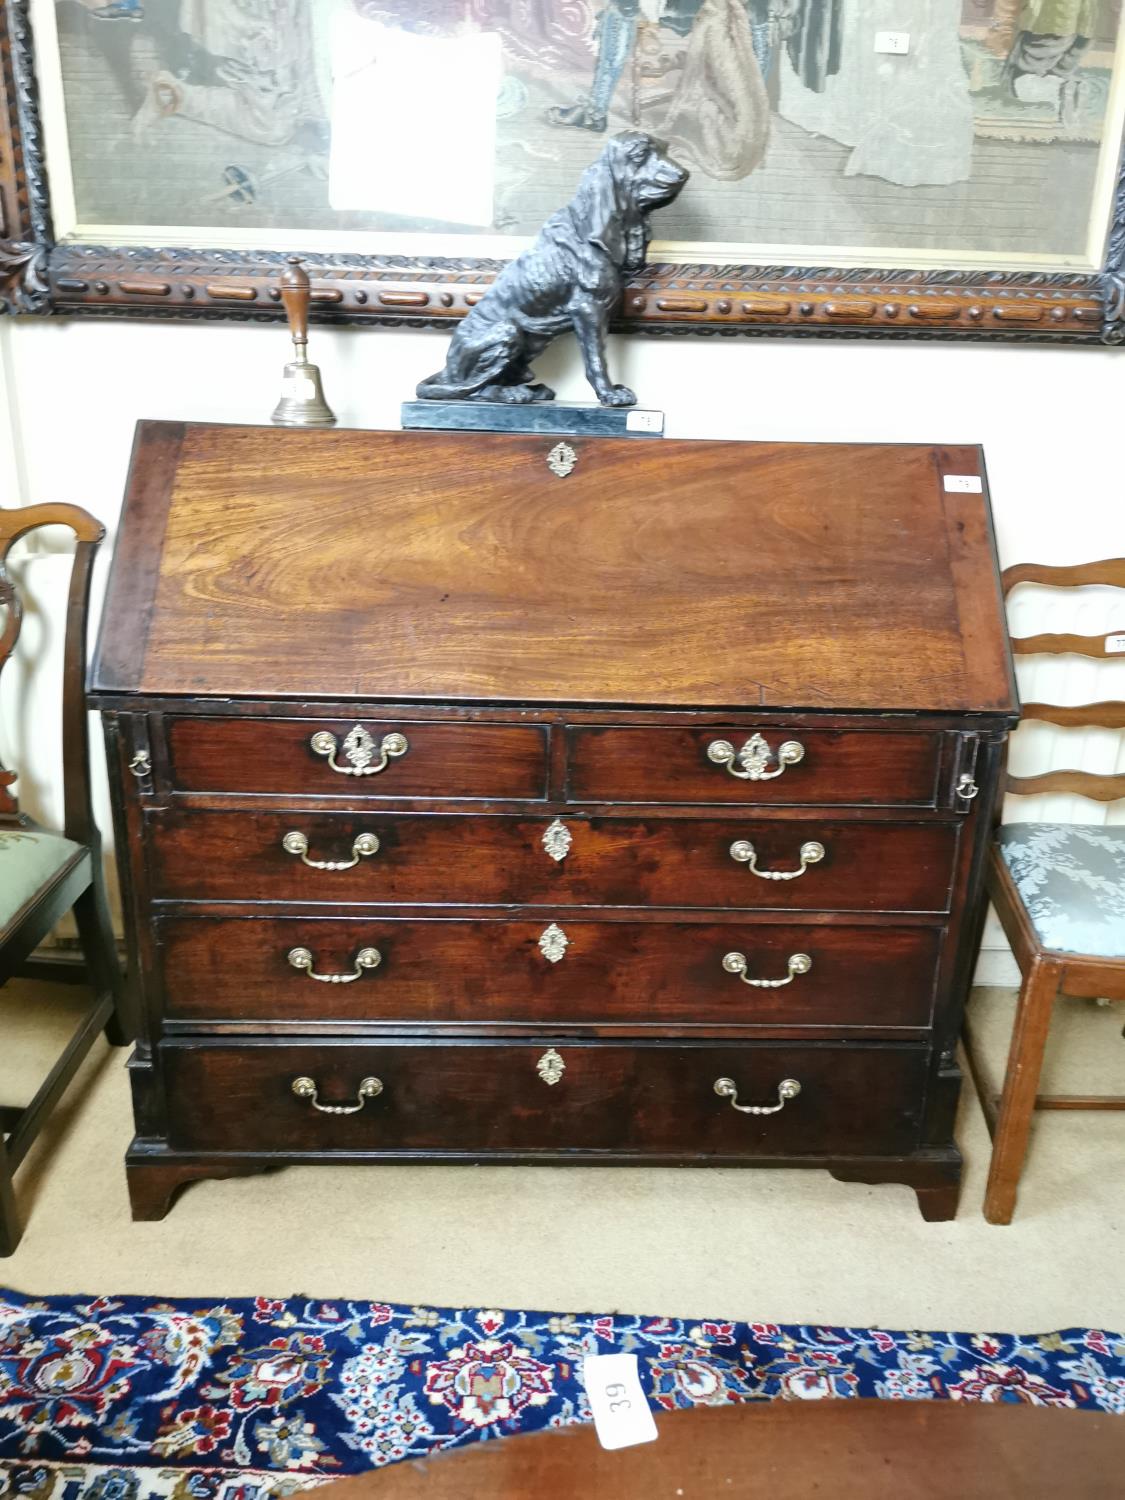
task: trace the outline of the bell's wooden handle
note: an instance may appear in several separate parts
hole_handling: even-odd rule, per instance
[[[280,285],[281,295],[285,307],[294,344],[298,346],[306,346],[308,337],[308,319],[311,288],[310,280],[298,256],[290,256],[288,267],[282,275]]]

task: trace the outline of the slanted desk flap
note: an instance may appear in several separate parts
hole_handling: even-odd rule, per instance
[[[556,438],[477,433],[333,431],[142,422],[137,438],[92,683],[93,694],[193,695],[631,705],[1012,712],[1015,704],[981,456],[977,448],[573,439],[577,463],[562,477],[547,462]]]

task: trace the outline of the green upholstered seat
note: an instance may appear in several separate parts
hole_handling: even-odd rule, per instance
[[[1125,958],[1125,826],[1021,823],[1005,825],[999,832],[999,849],[1042,945],[1051,951],[1109,958]]]
[[[31,898],[83,852],[83,846],[55,833],[25,828],[0,828],[0,932],[6,931],[19,912]]]

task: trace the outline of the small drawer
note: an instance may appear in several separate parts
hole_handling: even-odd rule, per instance
[[[826,820],[556,819],[570,837],[564,856],[554,859],[544,843],[552,826],[546,819],[413,813],[215,812],[160,810],[147,814],[153,894],[160,898],[195,900],[321,902],[334,904],[587,905],[862,911],[941,912],[948,910],[957,830],[952,824]]]
[[[301,794],[356,798],[512,799],[542,800],[547,790],[547,730],[545,726],[484,723],[415,722],[397,719],[376,720],[197,717],[168,719],[166,727],[170,774],[175,789],[192,792]]]
[[[169,1143],[174,1149],[287,1153],[437,1152],[478,1153],[627,1152],[699,1156],[898,1154],[916,1148],[928,1057],[925,1047],[887,1044],[775,1043],[622,1045],[565,1041],[546,1036],[528,1044],[477,1041],[421,1046],[415,1041],[358,1044],[349,1039],[315,1042],[162,1042],[160,1052],[166,1083]],[[770,1112],[745,1114],[736,1105]]]
[[[607,1025],[643,1028],[702,1025],[729,1027],[928,1027],[942,930],[938,928],[821,924],[593,921],[558,912],[534,921],[380,916],[359,918],[172,918],[157,922],[167,1017],[203,1025],[227,1022],[314,1026],[369,1023],[420,1025]]]
[[[575,802],[600,801],[742,805],[934,806],[938,787],[940,737],[932,732],[834,731],[770,724],[760,728],[571,728],[568,732],[569,769],[568,796]]]

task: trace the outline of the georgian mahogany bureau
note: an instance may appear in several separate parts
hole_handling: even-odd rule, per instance
[[[954,1214],[961,1166],[952,1131],[960,1079],[953,1055],[975,944],[977,895],[1004,739],[1017,714],[979,452],[972,448],[849,446],[281,429],[141,423],[90,690],[104,718],[125,887],[131,974],[147,1020],[132,1066],[137,1134],[126,1160],[135,1217],[160,1218],[179,1184],[294,1161],[819,1166],[848,1181],[909,1183],[928,1219]]]

